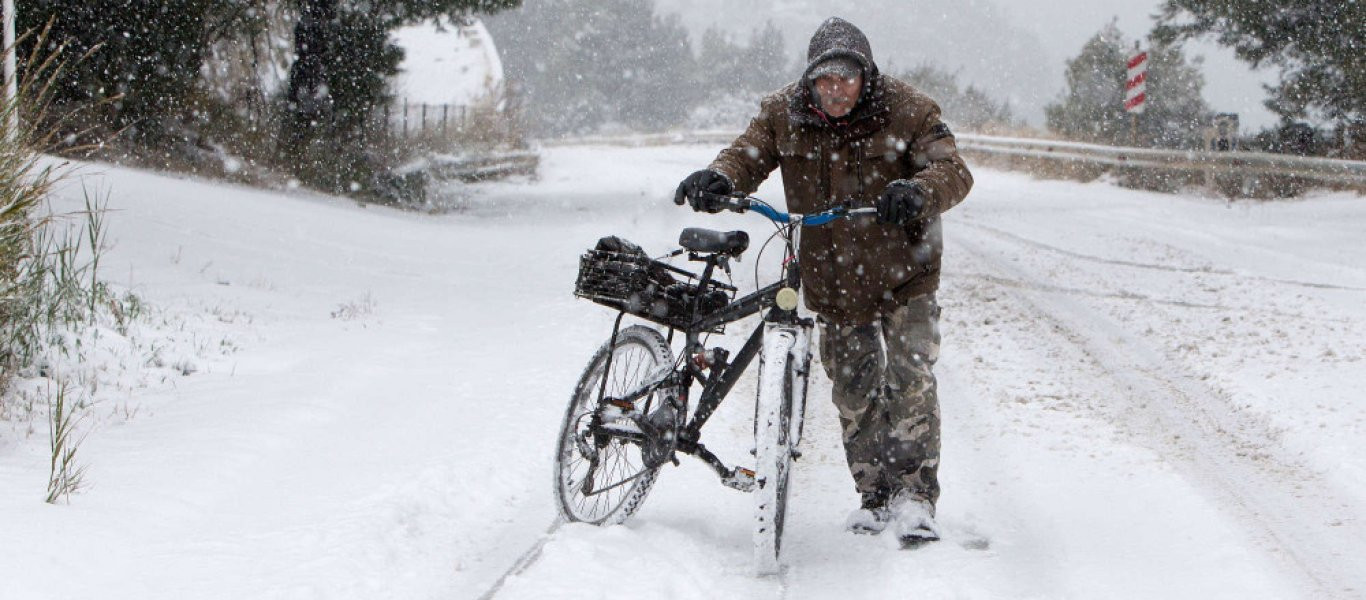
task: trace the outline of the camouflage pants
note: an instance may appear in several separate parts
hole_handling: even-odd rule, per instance
[[[880,314],[875,322],[851,327],[821,322],[820,352],[824,367],[833,384],[833,400],[839,411],[847,460],[858,492],[883,498],[904,489],[934,504],[939,494],[937,474],[940,446],[940,413],[932,368],[939,355],[938,319],[940,310],[932,293],[914,298],[891,313]]]

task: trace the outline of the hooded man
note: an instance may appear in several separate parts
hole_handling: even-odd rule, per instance
[[[712,213],[720,209],[703,194],[752,193],[775,168],[781,169],[788,207],[792,212],[813,213],[836,207],[876,207],[878,219],[847,219],[804,231],[799,250],[805,305],[819,316],[821,361],[833,384],[833,400],[839,411],[848,463],[862,502],[846,522],[850,532],[876,534],[891,527],[904,545],[936,540],[940,531],[934,519],[938,482],[940,419],[933,368],[939,349],[937,292],[942,248],[940,216],[968,194],[973,181],[935,102],[904,82],[879,73],[866,36],[849,22],[833,17],[822,24],[810,40],[807,68],[800,80],[766,97],[747,129],[704,170],[693,173],[679,185],[674,202]]]

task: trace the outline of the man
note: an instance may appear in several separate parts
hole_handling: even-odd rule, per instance
[[[765,98],[747,130],[708,167],[689,176],[679,185],[674,201],[710,213],[720,209],[703,194],[752,193],[774,168],[781,168],[789,210],[809,214],[837,206],[876,206],[878,219],[855,218],[803,231],[800,250],[806,306],[820,316],[820,357],[833,384],[833,400],[839,410],[847,459],[862,505],[850,515],[846,526],[855,533],[877,534],[890,527],[905,545],[933,541],[940,536],[934,517],[938,495],[939,411],[932,368],[939,350],[937,291],[942,250],[940,214],[960,202],[972,187],[972,178],[935,103],[908,84],[879,73],[864,33],[843,19],[831,18],[819,27],[810,42],[807,68],[799,81]]]

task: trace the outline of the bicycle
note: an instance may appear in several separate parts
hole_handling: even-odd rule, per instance
[[[704,263],[700,276],[648,256],[637,247],[612,236],[581,257],[575,295],[618,310],[610,338],[598,349],[579,379],[561,426],[555,469],[557,503],[563,519],[605,525],[623,522],[641,506],[664,463],[678,464],[677,453],[693,456],[708,464],[727,487],[755,494],[754,547],[755,569],[760,575],[778,572],[789,476],[801,437],[811,355],[809,346],[813,320],[797,315],[800,270],[795,251],[799,227],[823,225],[839,219],[876,212],[870,208],[838,208],[811,215],[781,212],[750,195],[708,195],[725,210],[759,213],[774,222],[785,249],[780,280],[735,300],[736,287],[712,279],[717,267],[730,274],[730,262],[748,249],[749,237],[744,231],[723,232],[699,228],[683,229],[678,248],[661,259],[687,254],[688,261]],[[760,358],[754,425],[754,468],[730,467],[700,442],[701,430],[757,354]],[[733,359],[725,348],[706,348],[702,336],[768,308],[767,312]],[[627,313],[669,328],[667,337],[656,328],[641,324],[620,327]],[[689,394],[694,383],[701,383],[700,396],[688,420]],[[675,331],[684,333],[684,348],[676,359],[671,352]]]

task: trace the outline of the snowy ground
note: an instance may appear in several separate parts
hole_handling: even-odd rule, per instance
[[[547,151],[540,180],[474,187],[465,212],[440,216],[401,213],[319,196],[283,195],[99,166],[85,168],[85,182],[111,193],[109,280],[142,296],[160,315],[139,338],[193,373],[157,367],[105,391],[85,424],[89,488],[58,507],[42,504],[47,459],[43,424],[0,426],[0,598],[478,598],[732,597],[1197,598],[1366,598],[1366,341],[1366,204],[1358,197],[1326,195],[1279,203],[1235,204],[978,170],[976,190],[946,221],[943,352],[939,368],[944,424],[942,543],[911,552],[840,530],[856,500],[843,461],[827,380],[815,379],[803,458],[796,464],[782,577],[758,580],[748,575],[749,498],[722,486],[696,461],[666,469],[643,509],[624,527],[555,525],[550,473],[554,437],[571,385],[610,327],[610,313],[570,295],[578,254],[603,234],[618,233],[662,254],[685,225],[766,230],[756,216],[697,216],[667,202],[677,179],[708,161],[714,147],[647,148],[563,147]],[[747,381],[703,434],[727,461],[745,458]],[[88,368],[137,370],[129,350]],[[735,279],[752,288],[753,250]],[[74,186],[59,201],[69,211],[82,206]],[[723,343],[736,348],[744,332],[737,326]],[[760,195],[781,198],[775,182]]]

